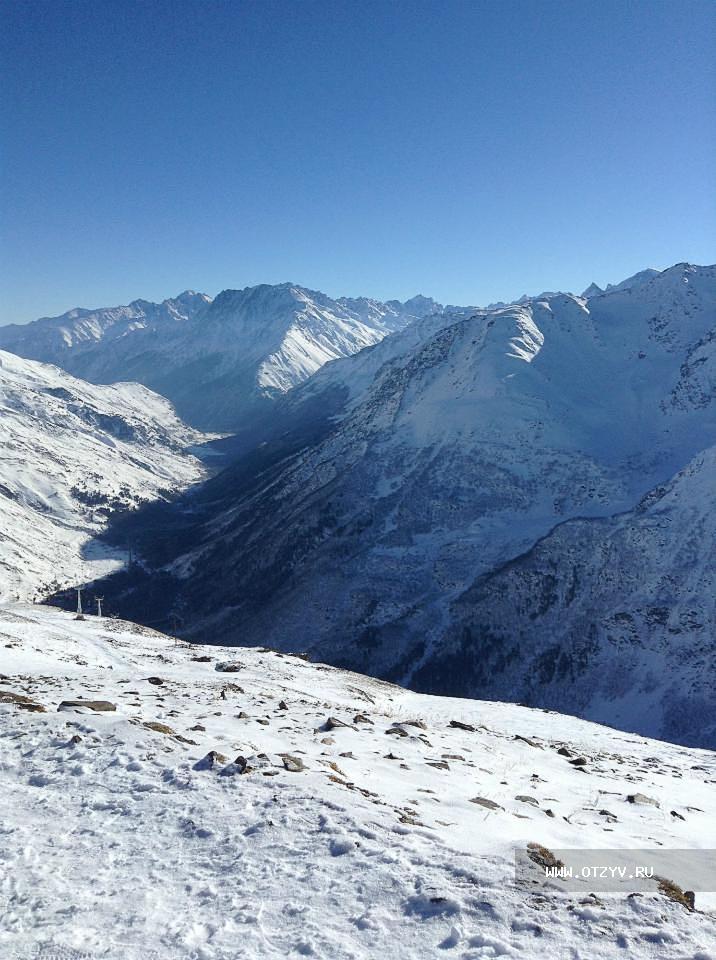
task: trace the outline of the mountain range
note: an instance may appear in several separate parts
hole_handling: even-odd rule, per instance
[[[76,327],[61,318],[0,331],[0,344],[13,337],[16,350],[41,351],[41,334],[66,344],[65,363],[87,364],[92,378],[130,375],[133,362],[146,377],[167,377],[165,392],[207,429],[222,430],[243,410],[218,471],[186,491],[113,516],[103,537],[104,549],[130,551],[141,560],[98,585],[118,612],[144,623],[179,624],[183,636],[199,642],[260,645],[297,652],[434,693],[504,699],[552,708],[695,746],[714,746],[714,522],[716,435],[716,267],[678,264],[664,271],[647,270],[603,290],[593,284],[581,295],[549,293],[486,309],[443,307],[422,297],[404,304],[329,298],[290,284],[226,292],[212,301],[192,293],[144,311],[145,319],[102,322],[86,348]]]
[[[78,377],[100,385],[126,379],[137,381],[169,398],[183,419],[201,429],[235,431],[266,406],[266,400],[279,396],[303,381],[329,360],[350,355],[427,314],[445,310],[430,298],[417,296],[408,301],[383,303],[369,298],[343,298],[336,300],[293,283],[223,291],[214,299],[192,290],[158,304],[138,299],[127,306],[93,310],[74,309],[58,317],[40,319],[29,324],[0,327],[0,348],[28,358],[56,364]]]
[[[714,673],[713,521],[716,343],[716,268],[680,264],[658,274],[648,271],[589,298],[560,293],[501,308],[428,317],[352,357],[329,364],[276,405],[266,447],[238,461],[188,497],[112,528],[124,543],[136,539],[152,570],[136,569],[111,583],[121,611],[134,617],[180,616],[191,638],[306,651],[320,659],[434,692],[509,699],[566,710],[654,735],[701,745],[716,743],[710,683]],[[274,442],[317,422],[299,450]]]

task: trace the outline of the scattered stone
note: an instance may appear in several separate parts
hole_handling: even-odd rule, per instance
[[[679,819],[683,821],[685,821],[686,818],[675,810],[673,810],[669,812],[671,816]]]
[[[192,656],[191,661],[204,663],[211,662],[213,658],[211,656],[203,655],[197,656]]]
[[[641,805],[651,805],[659,808],[660,805],[658,801],[641,793],[636,793],[627,796],[626,798],[629,803]]]
[[[680,904],[693,913],[695,909],[695,895],[693,891],[684,891],[674,882],[662,877],[655,877],[659,891],[671,900]]]
[[[239,661],[222,661],[215,664],[215,670],[219,672],[231,673],[232,672],[238,672],[244,668],[244,664]]]
[[[193,769],[198,771],[207,770],[211,770],[220,765],[226,764],[228,758],[216,751],[211,750],[200,760],[193,766]]]
[[[329,717],[325,722],[323,728],[326,732],[337,728],[346,728],[353,729],[351,725],[337,718],[333,717]]]
[[[451,720],[448,725],[452,728],[459,729],[468,732],[475,732],[476,729],[473,725],[456,720]]]
[[[395,755],[392,752],[384,756],[384,759],[395,760],[399,760],[403,759]]]
[[[608,822],[618,822],[618,819],[616,815],[606,809],[601,809],[598,814],[607,818]]]
[[[191,731],[198,732],[205,732],[207,728],[203,725],[199,723],[196,724],[190,728]]]
[[[240,712],[240,713],[235,716],[237,717],[235,718],[244,720],[245,719],[249,719],[249,715],[243,711]]]
[[[107,712],[116,711],[116,705],[108,701],[96,700],[98,701],[86,700],[67,700],[60,703],[58,707],[58,712],[67,710],[82,709],[87,709],[96,712]]]
[[[196,741],[189,739],[180,734],[175,734],[175,739],[180,742],[190,745],[199,745]]]
[[[557,753],[562,756],[569,757],[574,756],[573,752],[568,749],[568,748],[563,746],[558,749]]]
[[[170,736],[176,736],[176,732],[169,726],[158,721],[145,721],[142,725],[147,729]]]
[[[423,730],[427,730],[427,724],[423,720],[419,719],[410,720],[402,721],[403,725],[413,726],[419,728]]]
[[[19,709],[25,710],[31,712],[46,712],[46,708],[42,705],[31,698],[21,694],[17,694],[6,690],[0,690],[0,703],[6,703],[15,705]]]
[[[253,768],[249,765],[247,760],[242,756],[238,756],[234,762],[228,764],[220,771],[220,775],[225,777],[239,775],[249,774]]]
[[[450,770],[449,764],[445,761],[439,760],[441,761],[427,761],[427,765],[440,770]]]
[[[257,718],[256,721],[258,723],[265,726],[269,725],[269,720],[265,718]]]
[[[354,754],[350,751],[340,752],[339,756],[344,758],[348,758],[355,759]]]
[[[325,745],[331,745],[335,744],[335,738],[331,737],[323,737],[320,742]]]
[[[281,700],[278,706],[278,709],[283,710],[289,710],[288,706],[285,701]]]
[[[519,795],[515,797],[517,801],[530,804],[534,806],[539,806],[539,803],[536,798],[530,796],[524,795]]]
[[[287,754],[282,754],[281,756],[284,768],[290,772],[302,772],[305,768],[305,764],[301,758]]]
[[[146,678],[147,682],[153,685],[163,685],[165,681],[161,678],[154,676]]]
[[[531,739],[520,735],[515,734],[512,740],[517,740],[521,741],[534,748],[542,749],[542,745]]]
[[[564,866],[563,862],[555,857],[549,849],[537,843],[532,842],[527,844],[527,856],[536,864],[544,868],[553,868],[558,869]]]
[[[82,742],[82,737],[78,734],[74,734],[70,739],[69,744],[71,745],[75,745],[81,742]]]
[[[548,808],[544,810],[544,812],[548,817],[553,818],[555,817],[555,813],[549,808]]]
[[[582,767],[586,766],[588,762],[586,758],[582,757],[578,757],[568,761],[572,766],[577,767]]]
[[[354,724],[362,723],[366,723],[373,724],[373,721],[365,715],[358,713],[353,719]]]
[[[393,735],[401,737],[409,737],[408,731],[407,731],[399,724],[395,723],[385,731],[385,735]]]
[[[478,797],[470,798],[470,802],[481,806],[487,809],[492,810],[505,810],[502,806],[495,802],[486,798]]]

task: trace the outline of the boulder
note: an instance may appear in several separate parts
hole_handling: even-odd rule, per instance
[[[102,700],[67,700],[61,702],[58,707],[58,712],[73,710],[89,710],[95,712],[112,712],[117,710],[116,704]]]

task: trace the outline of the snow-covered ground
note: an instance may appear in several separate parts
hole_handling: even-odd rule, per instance
[[[200,461],[187,450],[208,437],[182,423],[167,400],[135,382],[98,387],[77,379],[58,368],[0,351],[0,599],[35,599],[52,590],[105,574],[121,565],[123,558],[90,542],[92,537],[105,526],[110,513],[162,497],[201,479],[205,472]]]
[[[590,881],[578,892],[515,880],[513,854],[534,842],[550,848],[706,848],[713,844],[716,819],[716,755],[621,733],[554,713],[502,704],[423,696],[359,675],[264,650],[190,646],[131,623],[91,617],[81,622],[51,607],[0,605],[0,834],[0,957],[29,957],[43,943],[46,956],[223,960],[309,956],[334,960],[515,957],[530,958],[671,958],[711,960],[716,956],[716,898],[697,892],[695,913],[653,889],[635,895],[594,893]],[[107,713],[59,705],[70,699],[103,700],[117,707]],[[18,705],[11,694],[33,701]]]

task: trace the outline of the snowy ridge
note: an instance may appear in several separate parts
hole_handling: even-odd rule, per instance
[[[0,944],[3,956],[31,956],[41,941],[58,956],[97,955],[112,960],[151,960],[316,957],[322,960],[374,960],[389,953],[420,960],[441,956],[472,960],[496,956],[556,960],[568,957],[707,959],[716,940],[715,895],[696,892],[695,911],[665,895],[654,881],[633,896],[634,883],[626,877],[616,894],[595,892],[593,879],[542,886],[514,877],[514,852],[536,843],[547,849],[698,849],[708,847],[715,812],[715,754],[646,740],[556,714],[516,706],[418,695],[385,683],[269,651],[193,648],[135,624],[92,617],[80,623],[58,610],[13,604],[0,606],[4,645],[0,700],[3,789],[0,793],[4,870],[0,885],[4,905]],[[684,857],[686,876],[666,877],[687,889],[694,873]],[[104,701],[111,709],[98,712],[76,701]]]
[[[444,307],[425,297],[416,297],[403,304],[398,301],[383,303],[367,298],[334,300],[322,293],[289,283],[223,291],[214,300],[191,291],[157,305],[138,300],[128,306],[95,311],[74,310],[58,318],[48,318],[25,325],[0,328],[0,346],[26,357],[56,363],[75,375],[99,384],[124,379],[137,380],[171,399],[184,419],[206,429],[231,429],[241,426],[267,399],[282,394],[308,378],[326,362],[353,354],[431,312],[441,313]]]
[[[206,438],[180,421],[167,400],[135,382],[96,387],[78,380],[55,367],[0,352],[0,599],[38,597],[55,588],[90,579],[117,567],[118,557],[107,550],[87,549],[90,537],[104,527],[111,511],[135,506],[178,490],[202,478],[204,469],[185,448]]]

